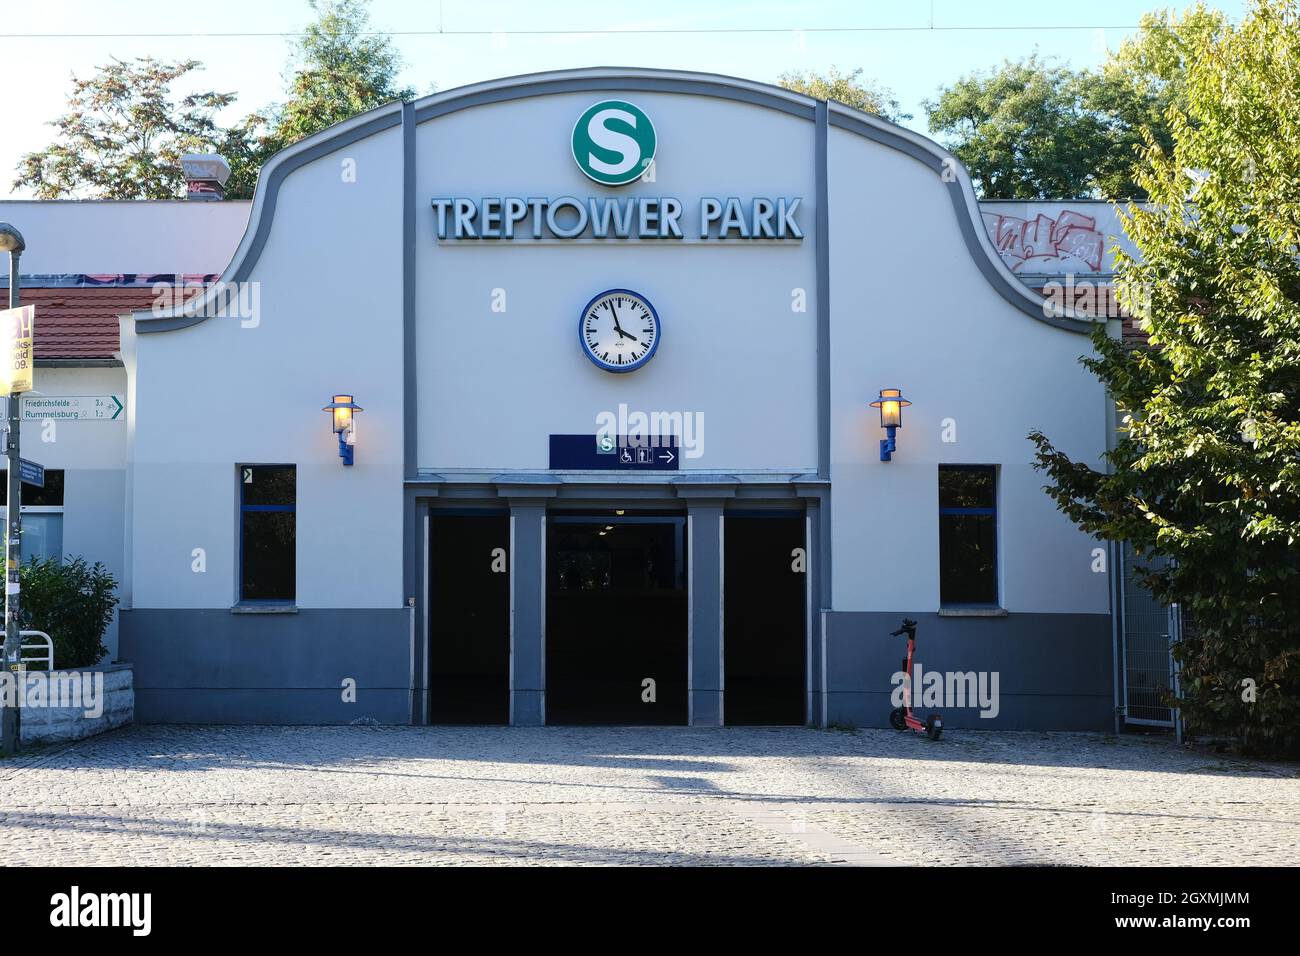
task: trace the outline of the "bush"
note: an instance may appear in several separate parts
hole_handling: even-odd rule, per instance
[[[108,651],[101,641],[119,601],[116,594],[117,582],[103,564],[88,565],[84,558],[76,557],[61,562],[58,558],[32,559],[20,569],[21,593],[20,617],[22,629],[45,631],[54,642],[54,663],[58,670],[94,666]]]

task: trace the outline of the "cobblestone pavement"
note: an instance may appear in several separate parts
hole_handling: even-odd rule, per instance
[[[1300,864],[1300,767],[1180,750],[1167,740],[1080,734],[956,732],[938,743],[889,731],[646,728],[184,727],[142,726],[0,762],[0,827],[8,860],[30,864],[794,864],[1048,864],[1219,865]]]

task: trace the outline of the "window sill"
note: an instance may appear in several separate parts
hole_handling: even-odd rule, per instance
[[[229,609],[232,614],[298,614],[298,608],[292,604],[236,604]]]
[[[938,612],[939,617],[1003,618],[1008,616],[1008,612],[1001,607],[987,606],[951,606],[949,607],[941,607]]]

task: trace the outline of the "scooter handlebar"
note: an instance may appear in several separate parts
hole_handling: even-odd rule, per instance
[[[901,627],[889,635],[894,637],[906,634],[913,634],[917,626],[917,622],[910,619],[904,618]]]

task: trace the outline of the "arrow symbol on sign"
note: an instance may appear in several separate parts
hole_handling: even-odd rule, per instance
[[[125,406],[116,395],[110,397],[116,406],[116,409],[111,416],[111,420],[115,420],[123,410]]]
[[[670,463],[675,459],[671,451],[666,451],[664,455],[658,456],[662,459]]]

